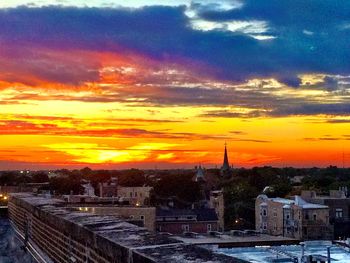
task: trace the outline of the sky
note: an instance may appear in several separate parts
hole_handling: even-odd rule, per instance
[[[224,143],[227,143],[230,162],[234,167],[273,166],[318,167],[350,165],[350,17],[350,2],[345,0],[219,0],[112,1],[54,0],[8,0],[0,3],[0,169],[48,169],[89,167],[97,169],[152,168],[190,168],[200,164],[206,167],[220,167],[223,160]]]

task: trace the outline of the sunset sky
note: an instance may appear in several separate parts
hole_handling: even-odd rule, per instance
[[[48,0],[8,0],[0,3],[0,169],[44,169],[89,167],[98,169],[143,168],[186,168],[201,164],[206,167],[220,166],[223,158],[224,143],[227,142],[230,161],[234,167],[247,167],[268,165],[305,167],[334,165],[343,166],[343,152],[345,167],[350,164],[350,2],[345,0],[221,0],[172,0],[156,1],[126,0],[122,1]]]

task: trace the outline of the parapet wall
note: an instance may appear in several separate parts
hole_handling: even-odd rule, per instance
[[[194,245],[188,245],[177,240],[159,234],[151,233],[144,229],[123,221],[114,216],[105,216],[73,211],[66,207],[61,200],[20,193],[11,195],[9,202],[9,216],[15,228],[23,238],[28,247],[41,251],[42,262],[66,263],[140,263],[163,262],[185,262],[190,259],[194,262],[244,262],[244,261],[221,255]]]

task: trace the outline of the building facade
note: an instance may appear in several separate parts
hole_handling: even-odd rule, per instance
[[[217,191],[212,191],[210,192],[209,203],[209,207],[215,209],[218,219],[218,230],[220,231],[224,231],[224,212],[225,208],[224,203],[224,198],[223,191],[221,190],[215,190]]]
[[[333,235],[333,230],[329,222],[329,210],[328,206],[309,203],[305,201],[299,196],[295,196],[294,199],[276,198],[269,198],[265,195],[259,195],[256,200],[255,208],[256,218],[256,230],[260,231],[267,234],[277,236],[283,236],[303,240],[309,240],[332,239]]]
[[[99,183],[99,196],[102,197],[117,197],[118,191],[117,193],[118,181],[116,177],[112,177],[109,181],[101,183]]]
[[[347,188],[343,188],[338,190],[331,190],[328,195],[317,195],[315,191],[302,191],[301,195],[303,199],[307,200],[308,202],[318,204],[325,205],[329,207],[329,219],[331,224],[334,228],[334,239],[344,239],[350,237],[350,198],[346,196],[348,193]]]
[[[157,208],[156,213],[156,230],[159,232],[165,232],[173,234],[181,234],[187,232],[203,233],[207,233],[211,231],[218,231],[218,219],[216,214],[215,209],[204,208],[200,209],[184,209],[162,208]]]
[[[128,200],[131,205],[135,205],[139,206],[148,205],[149,203],[150,193],[152,189],[152,187],[145,186],[139,187],[128,187],[118,186],[118,191],[117,189],[118,195],[117,193],[118,197],[125,198],[123,199]]]

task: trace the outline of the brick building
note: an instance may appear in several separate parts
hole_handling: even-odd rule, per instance
[[[206,233],[210,231],[218,231],[218,218],[215,209],[206,208],[198,209],[184,209],[162,208],[157,208],[156,213],[156,227],[157,231],[162,232],[167,232],[173,234],[181,234],[187,232]]]
[[[122,197],[123,199],[128,200],[131,205],[136,205],[141,206],[146,205],[149,203],[150,193],[152,189],[152,187],[145,186],[139,187],[128,187],[118,186],[117,189],[118,197]]]
[[[109,181],[101,183],[99,183],[99,196],[102,197],[116,197],[117,195],[117,193],[118,181],[116,177],[112,177]]]
[[[307,200],[308,202],[318,204],[325,205],[329,207],[329,219],[331,224],[334,228],[334,239],[345,238],[350,238],[350,199],[347,195],[347,188],[343,188],[339,190],[331,190],[328,195],[317,195],[315,191],[302,191],[301,195],[303,199]]]
[[[221,190],[215,190],[217,191],[212,191],[210,192],[209,203],[209,207],[215,209],[218,219],[218,230],[220,231],[224,231],[224,208],[225,210],[224,203],[224,198],[223,191]]]
[[[329,210],[328,206],[317,204],[308,203],[299,196],[295,196],[294,199],[276,198],[269,198],[265,195],[259,195],[256,200],[255,208],[256,218],[256,230],[260,231],[267,234],[277,236],[282,236],[304,240],[332,239],[333,235],[333,230],[329,222]]]

